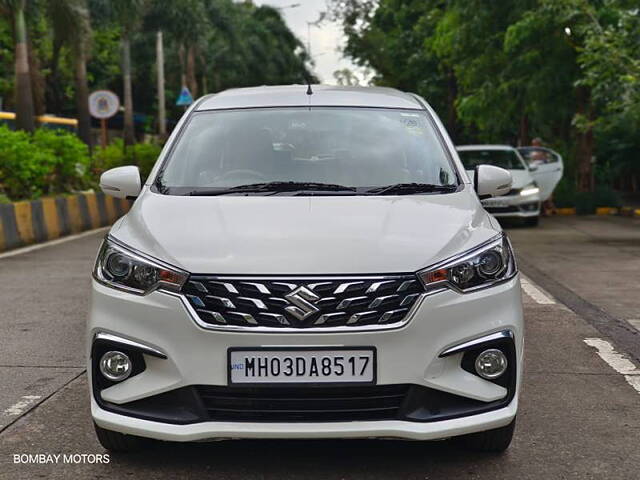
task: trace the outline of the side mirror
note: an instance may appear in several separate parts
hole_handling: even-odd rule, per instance
[[[533,172],[538,170],[538,166],[539,165],[531,164],[529,166],[529,171]]]
[[[479,165],[475,167],[474,185],[475,189],[480,199],[503,195],[509,192],[512,186],[512,176],[510,172],[502,168],[489,165]]]
[[[118,198],[134,198],[139,195],[141,188],[141,182],[139,170],[137,166],[123,166],[108,170],[101,175],[99,184],[101,189],[105,194]]]

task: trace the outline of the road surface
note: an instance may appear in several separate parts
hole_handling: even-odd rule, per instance
[[[109,457],[109,463],[95,463],[105,453],[95,439],[90,418],[84,361],[84,326],[90,270],[103,231],[24,253],[0,256],[0,479],[134,478],[305,479],[397,478],[540,479],[576,478],[638,479],[640,462],[640,331],[640,297],[637,293],[640,277],[640,221],[620,218],[581,217],[543,219],[539,229],[509,228],[524,277],[523,287],[526,321],[525,375],[515,439],[507,453],[499,456],[464,452],[448,441],[429,443],[377,440],[285,441],[228,441],[205,444],[164,444],[141,454]],[[70,462],[21,463],[27,454],[43,454],[41,461],[56,460],[55,455],[77,454]]]

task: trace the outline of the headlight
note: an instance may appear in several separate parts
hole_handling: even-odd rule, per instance
[[[509,241],[505,234],[500,234],[499,236],[471,250],[428,268],[419,272],[418,275],[427,291],[445,288],[451,288],[463,293],[478,290],[512,278],[517,272],[514,255]]]
[[[161,262],[132,251],[108,238],[102,244],[97,258],[94,270],[94,278],[102,284],[140,295],[144,295],[159,288],[178,292],[188,278],[188,273]]]
[[[532,182],[521,189],[520,194],[522,196],[526,196],[535,194],[539,193],[540,190],[536,182]]]

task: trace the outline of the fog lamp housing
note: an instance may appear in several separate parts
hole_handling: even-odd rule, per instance
[[[116,382],[120,382],[126,379],[131,375],[132,369],[132,363],[128,355],[120,351],[112,351],[105,352],[102,356],[99,363],[99,368],[102,375],[108,380]]]
[[[479,376],[488,380],[494,380],[501,376],[507,371],[508,363],[506,355],[500,349],[487,349],[478,354],[474,363],[475,369]]]

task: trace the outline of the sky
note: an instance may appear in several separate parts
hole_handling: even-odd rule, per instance
[[[333,72],[340,69],[348,68],[362,78],[361,69],[343,57],[339,50],[345,39],[339,24],[333,23],[325,20],[320,27],[310,26],[310,50],[315,63],[314,73],[320,78],[322,84],[336,84]],[[318,19],[321,12],[326,9],[325,0],[253,0],[256,5],[268,5],[279,8],[289,27],[306,46],[309,40],[307,36],[308,30],[307,22],[314,22]],[[281,8],[297,4],[296,8]]]

